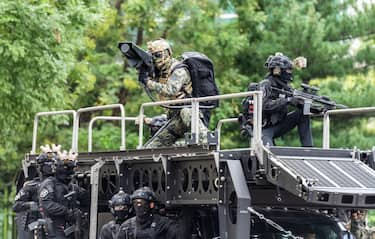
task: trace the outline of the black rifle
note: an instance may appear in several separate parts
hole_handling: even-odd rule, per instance
[[[340,108],[347,108],[347,106],[341,104],[337,104],[337,103],[326,96],[320,96],[316,94],[319,88],[310,86],[306,84],[300,84],[303,89],[302,91],[294,89],[293,91],[289,91],[275,87],[271,87],[271,89],[279,92],[287,97],[292,97],[296,99],[298,105],[303,105],[303,111],[304,115],[308,115],[325,112],[325,111]]]
[[[74,217],[75,216],[73,225],[72,225],[64,230],[64,234],[67,236],[72,235],[70,234],[74,233],[74,238],[79,239],[77,238],[82,238],[81,235],[82,216],[82,212],[79,210],[75,213]],[[77,200],[77,196],[78,192],[76,191],[72,191],[65,195],[64,194],[64,198],[69,201],[69,206],[68,204],[69,209],[76,209],[78,208],[80,203]]]

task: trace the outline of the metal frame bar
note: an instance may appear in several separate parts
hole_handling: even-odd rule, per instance
[[[217,152],[218,151],[220,150],[221,136],[221,130],[222,126],[224,123],[233,122],[238,122],[238,118],[225,118],[227,119],[222,119],[218,121],[216,129],[216,133],[218,141],[218,143],[216,147]]]
[[[112,105],[97,106],[91,107],[81,108],[77,110],[77,114],[74,126],[75,133],[76,133],[74,141],[73,150],[74,152],[78,152],[78,143],[79,129],[80,117],[81,113],[101,110],[105,110],[110,109],[119,108],[121,112],[121,133],[125,135],[125,113],[124,106],[121,104],[110,104]],[[122,137],[121,146],[121,148],[125,149],[126,140],[125,137]]]
[[[72,142],[72,148],[73,150],[75,139],[75,133],[74,122],[76,121],[77,113],[75,110],[64,110],[60,111],[54,111],[44,112],[40,112],[35,115],[34,121],[33,134],[32,145],[31,154],[35,154],[36,152],[37,135],[39,119],[42,116],[49,116],[67,114],[72,114],[73,116],[73,123]]]
[[[97,226],[98,200],[99,188],[100,170],[105,163],[105,161],[101,159],[99,159],[99,160],[96,164],[91,167],[91,174],[90,178],[91,188],[91,196],[90,217],[89,239],[96,239],[97,237]]]
[[[251,204],[251,198],[249,190],[241,163],[239,160],[227,160],[221,163],[220,171],[219,176],[220,183],[219,188],[219,214],[220,236],[221,238],[226,239],[228,238],[233,239],[250,238],[250,222],[250,213],[246,210]],[[229,200],[228,196],[230,192],[230,188],[233,188],[237,198],[236,213],[236,223],[234,224],[230,221]]]
[[[375,112],[375,107],[359,107],[361,108],[343,109],[330,110],[326,112],[325,113],[323,117],[323,148],[325,149],[329,149],[330,147],[330,115],[339,115],[350,114],[359,115],[365,113],[370,113]]]
[[[192,103],[192,112],[191,131],[192,135],[197,134],[197,139],[199,132],[198,126],[199,114],[199,102],[202,102],[216,100],[228,99],[245,97],[253,95],[255,99],[254,110],[254,125],[257,127],[254,127],[254,136],[253,141],[258,143],[261,139],[261,124],[257,124],[257,122],[262,122],[262,91],[249,91],[247,92],[236,93],[220,95],[203,97],[197,98],[189,98],[183,99],[152,102],[143,103],[140,108],[139,115],[139,143],[138,148],[142,148],[143,144],[143,137],[144,113],[145,107],[146,107],[177,104]],[[198,111],[198,117],[196,116]],[[197,141],[198,139],[194,140]]]
[[[93,118],[92,118],[89,123],[88,132],[88,152],[92,152],[92,132],[93,124],[98,120],[117,121],[122,120],[122,117],[110,116],[98,116]],[[138,117],[125,117],[125,121],[135,121],[135,123],[138,119]],[[121,142],[125,142],[124,136],[125,138],[126,136],[124,131],[124,135],[122,132],[121,135]],[[125,150],[126,148],[126,144],[124,148],[121,148],[120,146],[120,150]]]

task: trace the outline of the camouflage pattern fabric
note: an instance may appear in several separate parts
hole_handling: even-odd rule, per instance
[[[185,68],[181,68],[174,70],[172,74],[171,71],[179,62],[177,60],[173,59],[169,70],[167,74],[166,79],[151,79],[147,82],[147,86],[150,90],[154,90],[159,94],[159,98],[162,100],[181,99],[186,97],[192,94],[192,84],[189,72]]]
[[[191,127],[191,116],[192,112],[191,108],[184,108],[179,110],[175,116],[171,118],[167,125],[160,129],[144,146],[146,148],[153,148],[165,146],[170,146],[174,144],[178,139],[184,137],[185,133],[190,131]],[[207,143],[207,133],[208,131],[206,127],[203,123],[202,118],[199,121],[199,144],[203,144]]]
[[[368,232],[366,226],[366,218],[367,212],[365,211],[355,211],[357,212],[352,212],[351,219],[351,225],[350,229],[351,233],[355,236],[356,239],[366,239],[369,237]]]
[[[192,94],[192,84],[189,72],[184,68],[179,68],[171,72],[174,67],[180,62],[172,58],[172,63],[165,76],[158,79],[151,79],[147,82],[147,86],[149,89],[157,92],[159,96],[160,100],[182,99],[188,97]],[[169,122],[156,133],[144,146],[146,148],[153,148],[163,146],[172,146],[178,139],[184,137],[185,132],[190,132],[191,126],[191,118],[192,112],[191,108],[183,108],[180,110],[174,111],[174,116],[170,118]],[[202,114],[199,123],[199,143],[207,143],[207,133],[208,131],[202,120]]]

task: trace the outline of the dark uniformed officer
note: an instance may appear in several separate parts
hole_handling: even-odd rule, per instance
[[[18,238],[23,239],[30,238],[34,238],[33,233],[29,231],[28,225],[33,222],[37,220],[40,216],[38,204],[38,193],[40,184],[43,180],[49,176],[53,176],[55,171],[54,170],[53,162],[55,153],[42,153],[37,157],[36,162],[36,167],[32,165],[28,167],[28,177],[33,179],[26,181],[22,189],[17,193],[13,207],[13,210],[17,213],[16,220],[17,227],[18,231]],[[39,177],[36,175],[39,174]]]
[[[264,123],[262,140],[265,145],[269,144],[270,146],[274,146],[274,139],[283,135],[297,126],[302,146],[309,147],[313,146],[312,134],[310,124],[310,117],[303,114],[303,108],[299,107],[294,111],[288,113],[288,105],[296,105],[295,99],[281,94],[278,89],[292,92],[293,88],[289,84],[292,80],[292,72],[295,65],[289,58],[281,53],[276,53],[275,55],[268,58],[264,66],[269,70],[269,72],[264,80],[259,83],[259,88],[263,93],[263,111]],[[306,63],[306,59],[302,57],[296,58],[297,62],[300,67],[305,67]]]
[[[103,226],[100,233],[99,239],[115,239],[118,233],[120,225],[124,222],[131,216],[132,210],[132,204],[130,196],[127,194],[120,188],[119,192],[113,196],[109,202],[109,207],[111,212],[115,219],[116,220],[112,220]]]
[[[15,201],[13,205],[13,211],[16,212],[16,220],[18,239],[29,239],[33,238],[33,233],[28,230],[28,225],[32,222],[38,219],[39,215],[38,210],[38,192],[40,181],[39,177],[36,177],[37,171],[36,166],[28,166],[28,176],[27,180],[22,187],[15,197]]]
[[[119,233],[117,239],[174,239],[178,238],[177,226],[175,222],[165,217],[155,214],[154,213],[156,198],[155,194],[150,188],[146,187],[142,187],[134,192],[132,195],[132,200],[134,209],[136,216],[127,220],[121,225]]]
[[[72,225],[77,215],[81,215],[81,212],[79,208],[69,208],[70,200],[65,197],[70,191],[70,184],[76,165],[75,157],[71,155],[72,156],[67,157],[59,155],[58,159],[56,161],[56,176],[46,178],[41,184],[39,192],[39,200],[42,216],[46,219],[51,219],[52,223],[52,226],[48,232],[47,238],[54,238],[59,239],[72,238],[73,234],[67,237],[63,231]]]

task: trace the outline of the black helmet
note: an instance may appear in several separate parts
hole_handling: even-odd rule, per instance
[[[109,207],[112,214],[115,218],[121,222],[125,221],[129,216],[132,212],[132,204],[130,196],[126,193],[120,188],[119,192],[113,196],[109,202]]]
[[[58,159],[57,155],[54,153],[42,153],[36,158],[37,166],[37,167],[39,171],[43,176],[47,176],[52,175],[56,172],[56,162]]]
[[[131,199],[129,195],[122,190],[122,188],[120,188],[119,192],[112,197],[110,201],[109,199],[109,207],[112,208],[113,208],[118,205],[132,205]]]
[[[264,65],[267,69],[271,70],[277,67],[281,69],[281,70],[285,70],[289,69],[290,71],[293,67],[293,64],[291,60],[286,56],[285,56],[281,53],[276,53],[274,56],[272,55],[268,57]]]
[[[142,187],[133,192],[132,197],[131,195],[132,200],[139,199],[144,199],[144,200],[152,202],[157,201],[157,198],[154,192],[148,187]]]

